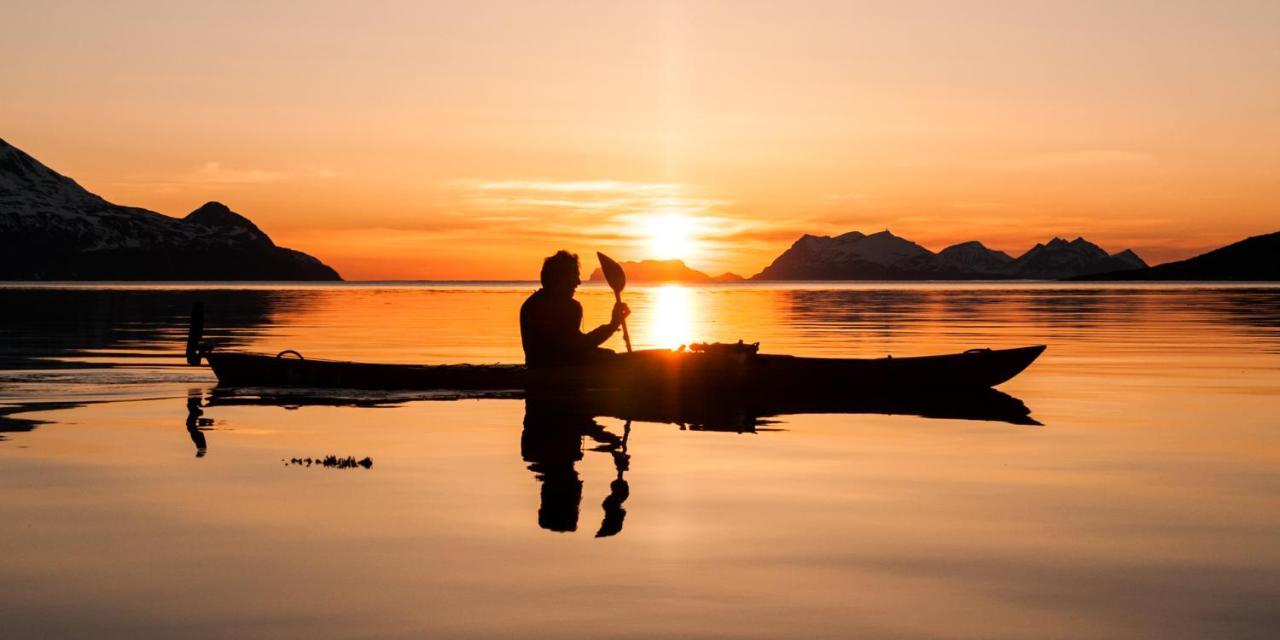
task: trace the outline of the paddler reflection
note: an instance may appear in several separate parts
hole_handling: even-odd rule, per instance
[[[621,532],[626,512],[623,505],[629,494],[629,487],[623,476],[630,464],[626,444],[630,429],[629,423],[620,437],[597,423],[592,415],[575,403],[550,399],[528,398],[525,402],[524,426],[521,438],[521,454],[529,469],[541,483],[541,501],[538,511],[538,525],[550,531],[567,532],[577,531],[583,485],[575,464],[583,458],[583,438],[589,438],[596,443],[592,451],[608,453],[612,456],[617,476],[610,484],[610,493],[602,505],[605,514],[595,537],[608,537]]]

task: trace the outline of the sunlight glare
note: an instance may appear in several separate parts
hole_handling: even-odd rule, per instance
[[[649,218],[647,222],[647,230],[649,238],[649,247],[653,258],[666,260],[673,259],[687,259],[694,250],[692,234],[694,225],[692,219],[687,216],[676,214],[664,214]]]
[[[656,348],[674,348],[694,341],[694,329],[695,319],[694,300],[690,290],[680,285],[666,285],[653,290],[653,303],[645,329],[646,342]]]

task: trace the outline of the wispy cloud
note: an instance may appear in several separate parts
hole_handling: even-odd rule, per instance
[[[565,213],[582,213],[620,215],[649,214],[667,214],[698,215],[729,203],[722,200],[690,196],[683,185],[671,183],[644,183],[609,180],[468,180],[457,183],[465,192],[467,205],[478,210],[535,211],[558,210]]]
[[[194,182],[217,185],[260,184],[273,183],[292,180],[335,177],[336,173],[326,169],[315,169],[283,171],[254,168],[244,168],[228,167],[217,161],[208,161],[193,174]]]
[[[156,188],[167,192],[179,188],[202,187],[229,187],[263,185],[293,181],[325,179],[336,177],[337,173],[331,170],[320,168],[303,168],[284,170],[249,167],[230,167],[214,159],[194,168],[188,168],[172,175],[153,176],[112,182],[117,186]]]
[[[624,193],[669,192],[680,189],[680,185],[669,183],[633,183],[609,180],[567,181],[535,180],[471,180],[460,183],[480,191],[517,192],[586,193]]]
[[[475,179],[453,182],[452,187],[461,191],[462,215],[473,221],[484,219],[492,235],[506,241],[573,246],[601,246],[620,250],[623,257],[632,259],[650,257],[653,233],[670,217],[676,216],[697,249],[690,261],[701,264],[705,260],[729,261],[735,252],[793,239],[801,234],[797,221],[753,216],[731,201],[701,193],[683,184],[659,182],[633,182],[617,180]]]
[[[1058,170],[1137,169],[1153,167],[1157,164],[1157,158],[1152,154],[1143,151],[1120,149],[1078,149],[1052,152],[1030,155],[1015,159],[1005,165],[1007,169],[1036,170]]]

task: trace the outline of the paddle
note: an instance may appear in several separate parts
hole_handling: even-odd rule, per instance
[[[611,288],[614,292],[616,301],[621,304],[621,293],[626,284],[626,276],[624,271],[618,263],[601,252],[596,252],[605,278]],[[632,351],[631,343],[625,317],[622,322],[623,336],[628,353]]]

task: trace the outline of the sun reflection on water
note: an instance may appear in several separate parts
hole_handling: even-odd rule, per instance
[[[694,297],[689,289],[679,285],[666,285],[653,290],[650,310],[645,314],[642,337],[645,345],[654,348],[674,348],[694,341],[695,309]]]

